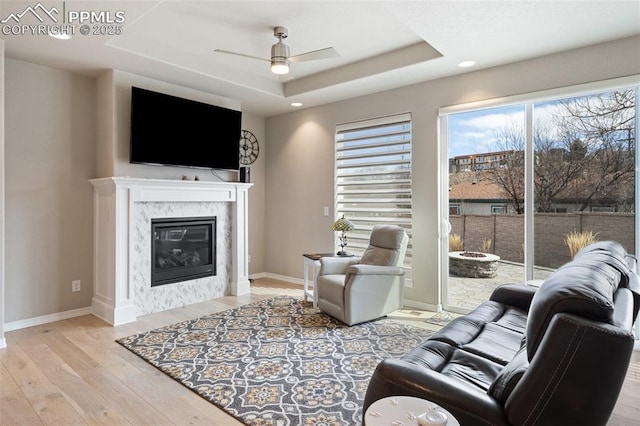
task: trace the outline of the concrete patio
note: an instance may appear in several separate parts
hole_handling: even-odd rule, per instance
[[[458,308],[464,311],[469,311],[483,302],[488,300],[492,292],[497,286],[507,283],[524,283],[525,279],[524,265],[519,263],[500,261],[498,263],[498,275],[494,278],[467,278],[463,277],[449,276],[448,301],[449,308]],[[545,280],[555,269],[539,267],[534,267],[534,280]]]

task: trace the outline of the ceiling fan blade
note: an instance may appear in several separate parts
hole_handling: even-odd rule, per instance
[[[263,61],[270,62],[270,60],[240,53],[219,49],[215,49],[214,51],[220,53],[233,55]]]
[[[289,58],[290,62],[295,63],[314,60],[334,58],[340,56],[336,50],[332,47],[328,47],[330,48],[325,48],[296,55]]]

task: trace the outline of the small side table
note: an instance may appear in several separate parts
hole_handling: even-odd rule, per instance
[[[304,264],[304,285],[303,289],[304,293],[304,300],[307,301],[307,297],[310,297],[313,303],[313,307],[317,309],[317,288],[316,281],[320,266],[320,258],[325,257],[330,257],[337,256],[333,253],[307,253],[303,254]],[[312,275],[310,281],[309,272],[310,267],[312,270]],[[310,289],[310,287],[311,282],[314,288]]]
[[[413,425],[418,425],[418,416],[432,410],[442,413],[447,417],[446,426],[460,426],[460,424],[451,413],[431,401],[419,398],[406,396],[394,396],[384,398],[376,401],[369,406],[364,416],[363,422],[366,426]]]

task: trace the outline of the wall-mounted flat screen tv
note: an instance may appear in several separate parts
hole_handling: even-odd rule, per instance
[[[130,162],[134,163],[234,170],[239,170],[239,144],[241,132],[241,112],[234,110],[156,92],[132,86],[131,101],[131,119]]]

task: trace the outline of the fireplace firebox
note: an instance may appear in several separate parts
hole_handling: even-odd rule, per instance
[[[151,219],[152,240],[151,249],[151,287],[215,275],[216,275],[216,217],[202,217],[184,218],[175,218]]]

